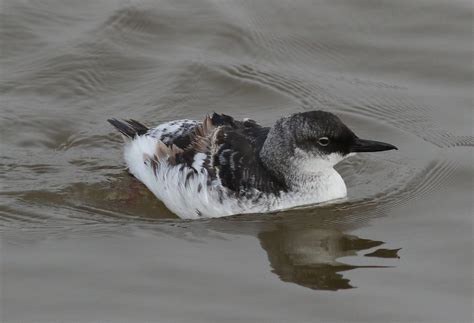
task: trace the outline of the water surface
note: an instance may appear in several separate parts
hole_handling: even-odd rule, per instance
[[[473,189],[472,4],[468,1],[429,0],[377,1],[238,1],[216,0],[112,1],[4,0],[0,12],[1,67],[0,88],[0,136],[1,322],[466,322],[472,322],[473,218]],[[401,148],[397,151],[359,155],[337,166],[347,184],[349,197],[344,202],[265,215],[248,215],[198,221],[179,220],[124,170],[120,137],[105,120],[110,117],[139,119],[151,125],[179,118],[201,118],[214,111],[254,119],[267,126],[288,113],[321,108],[339,115],[360,137],[389,142]]]

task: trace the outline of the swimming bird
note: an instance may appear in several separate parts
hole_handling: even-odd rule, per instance
[[[391,144],[358,138],[335,114],[323,111],[309,111],[297,113],[278,119],[272,127],[264,127],[250,119],[238,120],[228,115],[215,113],[207,116],[201,122],[187,119],[167,122],[151,128],[135,120],[107,120],[125,137],[124,157],[130,173],[140,181],[173,212],[182,218],[193,219],[225,216],[234,214],[266,212],[345,198],[347,194],[345,182],[333,166],[355,153],[385,151],[397,148]]]

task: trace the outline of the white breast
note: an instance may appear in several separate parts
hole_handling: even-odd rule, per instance
[[[301,197],[300,199],[307,204],[311,204],[325,202],[331,200],[345,198],[347,195],[347,189],[344,180],[334,168],[334,166],[345,158],[345,157],[337,153],[333,153],[325,156],[313,155],[296,148],[294,157],[292,160],[290,169],[287,180],[292,183],[292,187],[293,191],[298,192]]]

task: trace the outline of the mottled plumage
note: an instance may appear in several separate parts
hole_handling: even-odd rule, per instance
[[[217,217],[238,213],[262,212],[344,197],[347,192],[343,180],[332,167],[350,153],[360,140],[334,115],[320,110],[292,115],[278,120],[273,127],[263,127],[249,119],[239,121],[227,115],[214,113],[200,122],[192,120],[180,120],[165,123],[151,129],[134,120],[122,121],[111,119],[110,123],[123,134],[126,142],[124,155],[130,172],[145,185],[175,213],[184,218]],[[331,146],[317,143],[326,135],[331,137]],[[391,145],[386,144],[380,150],[394,149]]]

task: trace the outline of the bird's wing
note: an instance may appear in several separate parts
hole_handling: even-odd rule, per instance
[[[222,135],[216,137],[218,149],[212,157],[212,164],[223,185],[234,191],[239,195],[254,194],[252,189],[256,189],[262,192],[278,194],[282,190],[284,190],[284,186],[275,179],[265,168],[259,158],[259,152],[269,129],[261,128],[251,129],[224,130]],[[261,137],[264,138],[260,145]]]

